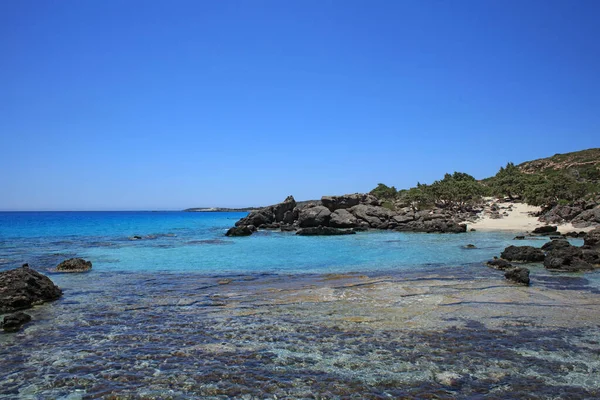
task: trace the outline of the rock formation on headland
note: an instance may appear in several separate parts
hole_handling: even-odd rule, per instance
[[[247,216],[236,222],[235,227],[228,230],[226,236],[246,236],[259,229],[265,229],[298,230],[298,234],[320,235],[347,234],[349,229],[355,230],[378,229],[416,232],[445,233],[455,233],[466,232],[466,225],[458,223],[463,219],[446,210],[438,208],[420,211],[415,211],[409,206],[396,211],[382,206],[378,198],[370,194],[349,194],[341,196],[325,196],[319,201],[298,204],[292,196],[288,196],[284,202],[250,212]],[[319,227],[328,229],[306,229]],[[338,233],[335,229],[346,230]]]

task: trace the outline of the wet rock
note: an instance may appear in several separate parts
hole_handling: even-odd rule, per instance
[[[547,226],[542,226],[534,229],[531,234],[542,235],[549,235],[554,233],[557,232],[557,226],[545,225]]]
[[[557,240],[552,240],[544,244],[541,248],[542,250],[546,251],[550,251],[556,248],[562,248],[571,246],[571,245],[567,240],[563,239],[559,239]]]
[[[524,240],[525,238],[525,236],[517,236],[512,240]]]
[[[544,265],[546,269],[571,272],[586,271],[593,270],[593,266],[589,261],[594,261],[594,254],[598,259],[598,255],[596,252],[592,251],[586,254],[583,249],[575,246],[566,246],[568,247],[555,248],[548,253],[544,261]]]
[[[298,225],[301,227],[310,227],[327,226],[330,220],[331,212],[327,207],[321,206],[313,206],[315,207],[306,208],[301,210],[298,217]]]
[[[475,228],[471,228],[470,230],[471,232],[475,232],[477,230]]]
[[[298,229],[295,226],[291,225],[281,225],[280,229],[282,232],[295,231]]]
[[[351,229],[341,229],[330,227],[326,227],[321,226],[317,227],[310,227],[299,229],[296,233],[297,235],[310,236],[322,236],[341,235],[356,234],[355,230]]]
[[[38,304],[58,299],[62,294],[61,289],[57,286],[47,277],[30,268],[27,263],[21,267],[11,270],[0,272],[0,313],[8,313],[22,309],[26,309]]]
[[[132,240],[141,240],[142,238],[142,236],[136,235],[133,236],[129,239]]]
[[[544,252],[541,249],[530,246],[508,246],[501,254],[501,258],[510,261],[525,262],[523,263],[539,262],[543,261],[545,256]]]
[[[56,272],[74,273],[87,272],[92,269],[92,263],[81,258],[71,258],[60,263],[56,268]]]
[[[331,217],[329,223],[330,227],[343,228],[349,228],[357,226],[358,222],[356,218],[350,212],[345,209],[339,209],[331,213]]]
[[[530,282],[530,277],[529,279],[530,271],[526,268],[521,266],[509,269],[505,273],[505,278],[516,283],[517,283],[529,286]]]
[[[252,235],[252,233],[256,230],[253,225],[249,225],[251,226],[239,226],[233,227],[228,230],[225,235],[228,236],[247,236]]]
[[[509,269],[514,268],[514,266],[506,260],[496,258],[487,262],[486,263],[487,266],[500,270],[505,270]]]
[[[464,249],[475,249],[476,247],[476,246],[472,244],[468,244],[461,247]]]
[[[19,330],[25,324],[31,321],[31,316],[25,313],[21,312],[17,312],[17,313],[5,316],[0,326],[5,332],[15,332]]]

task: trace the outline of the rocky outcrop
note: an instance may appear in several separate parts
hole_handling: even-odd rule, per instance
[[[378,206],[380,205],[380,201],[374,196],[370,194],[361,194],[358,193],[354,194],[350,194],[339,196],[323,196],[321,200],[323,206],[327,207],[331,211],[343,209],[347,209],[361,204],[365,205]]]
[[[529,278],[530,272],[528,268],[522,267],[517,267],[506,270],[505,274],[505,278],[516,283],[528,286],[530,285],[530,276]]]
[[[501,254],[501,258],[510,261],[514,261],[526,263],[540,262],[544,261],[545,255],[541,249],[530,246],[508,246]]]
[[[451,213],[441,209],[426,210],[415,212],[410,206],[395,210],[380,206],[378,198],[368,194],[352,194],[340,196],[324,196],[321,201],[303,202],[297,203],[291,195],[284,202],[257,210],[251,212],[235,224],[237,228],[250,227],[250,230],[231,229],[225,234],[229,236],[242,235],[249,235],[257,229],[279,229],[283,231],[291,231],[303,228],[329,227],[334,228],[352,228],[356,231],[368,229],[394,229],[405,232],[456,233],[466,232],[466,225],[456,222],[463,220],[465,216]]]
[[[57,272],[72,273],[89,272],[92,268],[92,263],[81,258],[72,258],[62,262],[57,266],[55,270]]]
[[[302,228],[297,231],[295,235],[308,236],[325,236],[342,235],[355,234],[356,232],[352,229],[341,229],[330,227],[326,227],[321,226],[317,227],[312,227]]]
[[[574,227],[579,228],[588,227],[593,226],[600,225],[600,205],[598,205],[592,209],[583,211],[578,215],[574,218],[573,218],[571,222]]]
[[[25,324],[31,321],[31,316],[25,313],[21,312],[17,312],[17,313],[10,315],[5,316],[0,324],[0,328],[1,328],[6,332],[15,332],[19,330]]]
[[[584,246],[588,247],[595,250],[600,251],[600,227],[598,227],[594,229],[585,234],[584,239]]]
[[[331,213],[329,209],[324,206],[315,206],[313,207],[305,208],[300,211],[298,217],[298,226],[303,227],[310,227],[327,226],[329,222]]]
[[[330,217],[329,226],[336,228],[350,228],[355,227],[359,224],[357,218],[345,209],[338,209],[331,213]]]
[[[574,246],[567,246],[569,247],[556,248],[550,251],[546,256],[544,263],[545,268],[552,270],[555,270],[571,272],[586,271],[593,270],[595,265],[600,264],[600,256],[595,250],[584,249]]]
[[[254,226],[255,225],[249,225],[247,226],[239,226],[233,227],[228,230],[225,235],[230,237],[233,236],[233,237],[240,236],[247,236],[252,235],[252,233],[256,230]]]
[[[47,277],[30,268],[26,263],[22,267],[7,271],[0,272],[0,313],[8,313],[19,310],[28,308],[49,301],[58,299],[62,294],[61,289],[57,286]]]
[[[569,247],[572,245],[565,239],[558,239],[556,240],[552,240],[544,244],[541,248],[544,251],[550,251],[557,248],[562,248]]]

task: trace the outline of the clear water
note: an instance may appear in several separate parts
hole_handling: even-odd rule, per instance
[[[126,212],[74,212],[70,213],[0,213],[0,268],[14,267],[26,262],[39,269],[51,268],[67,257],[76,256],[91,260],[95,271],[137,271],[190,272],[208,274],[241,273],[321,273],[375,270],[379,271],[405,269],[433,265],[444,266],[480,262],[499,254],[504,247],[514,243],[515,233],[488,233],[472,232],[461,235],[437,235],[391,232],[367,232],[354,235],[326,237],[300,237],[291,232],[278,232],[262,231],[249,237],[228,238],[223,235],[245,213]],[[540,246],[545,242],[540,240],[529,240],[518,244]],[[463,245],[475,244],[476,249],[464,249]],[[142,236],[141,240],[131,240],[135,235]]]
[[[293,233],[261,232],[250,237],[228,238],[223,235],[244,213],[114,212],[115,213],[0,213],[0,271],[27,263],[50,276],[64,291],[62,299],[27,310],[34,320],[17,333],[0,334],[0,399],[302,399],[465,398],[592,399],[600,397],[600,286],[597,274],[551,274],[540,265],[531,265],[532,287],[509,284],[500,272],[483,266],[481,262],[497,255],[509,244],[541,246],[545,239],[514,242],[515,233],[418,234],[390,232],[369,232],[337,237],[297,237]],[[93,261],[93,271],[82,274],[55,274],[50,270],[65,258],[78,256]],[[464,249],[465,244],[474,244],[477,249]]]

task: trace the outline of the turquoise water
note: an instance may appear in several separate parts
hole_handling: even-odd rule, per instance
[[[499,254],[505,246],[512,244],[515,233],[495,233],[471,232],[466,234],[446,235],[388,232],[366,232],[355,235],[328,237],[300,237],[291,232],[261,231],[250,237],[228,238],[223,233],[246,213],[126,212],[76,212],[60,213],[48,212],[44,213],[0,213],[0,268],[6,269],[27,262],[35,268],[44,269],[51,268],[67,257],[81,257],[93,261],[94,271],[144,271],[189,272],[208,274],[239,273],[320,273],[376,270],[380,271],[404,269],[422,266],[446,266],[480,262]],[[520,245],[542,246],[543,240],[519,241]],[[473,243],[477,248],[466,250],[462,246]],[[131,240],[135,236],[142,236],[140,240]]]
[[[17,333],[0,333],[0,399],[313,399],[437,398],[442,399],[525,398],[537,399],[572,398],[594,399],[600,397],[600,339],[597,321],[600,308],[600,274],[560,274],[547,272],[541,265],[531,265],[532,287],[524,287],[506,282],[502,272],[481,265],[511,244],[541,246],[547,238],[514,242],[515,233],[424,234],[389,232],[364,232],[349,236],[303,237],[288,233],[263,231],[249,237],[228,238],[223,235],[245,213],[122,212],[0,213],[0,271],[26,263],[50,276],[65,292],[61,299],[26,310],[34,319]],[[56,274],[50,270],[67,257],[83,257],[93,262],[93,271],[81,274]],[[465,244],[474,244],[477,249],[464,249]]]

